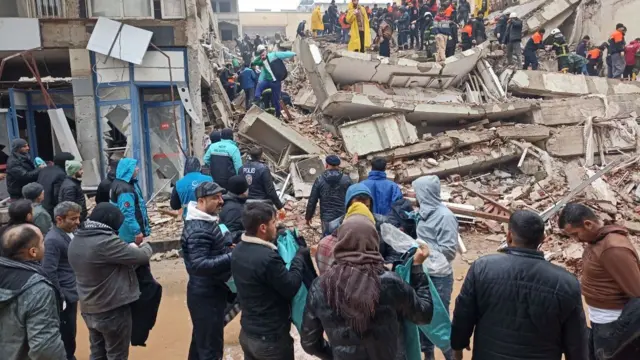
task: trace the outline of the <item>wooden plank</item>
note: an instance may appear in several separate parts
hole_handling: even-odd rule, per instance
[[[508,214],[512,214],[513,212],[511,209],[506,206],[505,206],[485,195],[479,192],[474,191],[473,189],[469,188],[462,184],[459,184],[462,188],[476,195],[482,199],[489,202],[500,209],[508,213]]]
[[[505,216],[488,213],[482,211],[472,210],[465,209],[453,206],[446,206],[455,214],[470,216],[492,220],[504,223],[509,223],[509,217]]]

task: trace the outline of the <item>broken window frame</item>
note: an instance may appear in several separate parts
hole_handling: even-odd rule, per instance
[[[120,16],[109,15],[105,16],[111,19],[154,19],[154,0],[110,0],[114,7],[119,3]],[[125,1],[149,1],[149,14],[144,16],[125,16]],[[86,0],[88,13],[90,18],[98,18],[104,15],[94,15],[93,2],[96,1],[104,1],[102,0]]]
[[[186,13],[185,2],[184,0],[160,0],[160,5],[161,9],[162,19],[183,19],[186,17]],[[176,1],[180,3],[181,14],[179,15],[167,15],[165,9],[167,5],[164,4],[168,1]]]

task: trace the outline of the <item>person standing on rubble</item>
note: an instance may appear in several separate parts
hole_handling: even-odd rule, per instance
[[[505,40],[508,20],[509,14],[505,11],[498,19],[494,30],[494,34],[499,44],[506,44]]]
[[[453,287],[454,277],[452,263],[455,258],[458,245],[458,223],[455,216],[442,202],[440,195],[441,191],[440,181],[437,176],[430,175],[421,177],[412,182],[412,186],[415,192],[419,207],[418,214],[417,232],[418,238],[426,242],[429,246],[432,259],[428,264],[428,273],[445,307],[448,312]],[[434,345],[424,335],[420,333],[422,348],[426,360],[434,360]],[[443,354],[446,360],[453,360],[453,352],[449,350],[444,350]]]
[[[555,51],[558,67],[558,71],[566,74],[569,70],[569,58],[568,60],[569,52],[568,45],[564,36],[560,31],[560,30],[556,28],[551,31],[551,35],[545,39],[544,43],[546,47],[550,49]]]
[[[458,27],[455,21],[453,21],[453,20],[449,22],[449,26],[451,30],[451,35],[449,36],[447,40],[447,44],[445,54],[446,57],[454,56],[457,47],[459,42],[458,33]]]
[[[519,67],[522,62],[521,59],[521,54],[522,50],[521,46],[522,36],[522,21],[518,17],[516,12],[511,12],[509,16],[507,27],[505,34],[505,41],[507,48],[507,64],[512,65],[515,61],[515,66]]]
[[[456,302],[452,324],[451,345],[454,350],[456,360],[463,359],[463,349],[469,348],[472,335],[474,339],[472,354],[473,360],[516,359],[521,360],[532,359],[561,360],[564,353],[565,359],[588,360],[587,331],[580,291],[580,285],[575,276],[564,269],[547,261],[538,247],[544,241],[544,222],[538,214],[523,209],[511,214],[507,236],[507,247],[498,254],[484,256],[473,262],[467,274]]]
[[[473,34],[472,36],[475,41],[475,45],[479,45],[483,43],[487,40],[487,36],[486,31],[484,20],[484,13],[480,13],[472,20],[473,30]]]
[[[325,30],[324,29],[324,34],[331,34],[331,29],[330,16],[327,9],[322,16],[323,26]]]
[[[238,74],[238,80],[239,84],[245,95],[245,111],[249,110],[253,101],[255,92],[255,88],[258,77],[257,75],[251,66],[250,62],[246,62],[248,63],[243,64],[243,68]],[[304,23],[303,25],[303,32],[304,30]]]
[[[524,60],[523,69],[527,70],[530,65],[532,70],[538,70],[539,64],[537,56],[537,50],[544,49],[543,37],[544,39],[545,29],[541,28],[535,32],[527,42],[525,46],[524,53]]]
[[[404,7],[401,7],[400,10],[401,15],[398,21],[398,45],[399,49],[403,50],[407,50],[409,45],[408,44],[408,38],[410,31],[410,16],[408,12]]]
[[[6,164],[6,181],[7,191],[10,197],[11,201],[22,198],[22,187],[27,184],[38,180],[38,176],[41,169],[36,167],[31,159],[29,145],[25,139],[14,139],[11,143],[11,154],[10,154]]]
[[[312,13],[311,18],[311,29],[314,36],[321,36],[324,30],[324,26],[320,6],[316,6]]]
[[[248,198],[252,200],[260,200],[268,202],[279,210],[281,210],[284,206],[275,188],[273,179],[269,167],[264,163],[262,158],[263,154],[263,148],[256,146],[249,150],[250,161],[241,167],[239,174],[244,176],[249,187],[249,194]]]
[[[382,9],[383,15],[381,17],[383,18],[379,26],[378,32],[379,50],[379,55],[381,56],[390,57],[391,51],[391,40],[393,36],[393,29],[392,24],[388,18],[384,14],[387,10]]]
[[[242,160],[240,151],[236,143],[233,139],[233,129],[226,128],[221,131],[221,140],[211,145],[204,156],[204,162],[209,165],[210,173],[211,176],[217,184],[224,188],[226,187],[228,179],[232,176],[237,175],[242,166]]]
[[[613,78],[621,78],[624,73],[625,63],[624,54],[626,43],[625,39],[625,35],[627,30],[623,24],[619,23],[616,26],[616,30],[610,37],[608,41],[609,45],[609,53],[611,57],[612,75]]]
[[[350,40],[348,44],[348,50],[358,52],[364,53],[366,49],[371,46],[371,41],[370,28],[368,16],[364,6],[359,5],[359,0],[351,0],[348,6],[346,21],[350,26]]]
[[[468,23],[462,28],[461,33],[461,47],[463,51],[471,49],[475,41],[474,42],[473,35],[473,28],[472,23]]]
[[[317,203],[320,202],[320,216],[322,224],[323,237],[329,234],[328,229],[329,223],[345,214],[344,200],[348,189],[352,184],[351,179],[340,170],[341,159],[336,155],[330,155],[325,158],[326,168],[324,173],[315,180],[307,204],[305,219],[307,224],[310,225],[315,213]]]
[[[423,35],[424,47],[426,54],[427,58],[431,58],[436,54],[435,47],[435,34],[433,29],[434,27],[434,23],[433,18],[431,12],[426,12],[424,18],[424,23],[425,29]]]
[[[302,20],[299,24],[296,31],[297,37],[303,38],[306,37],[305,30],[306,24],[306,20]]]
[[[342,31],[341,42],[343,44],[347,44],[349,41],[349,34],[350,26],[346,21],[346,14],[343,10],[340,14],[339,21],[341,28],[341,33]]]
[[[436,49],[435,60],[439,63],[443,63],[446,59],[446,50],[448,38],[451,36],[451,30],[448,21],[442,12],[437,15],[434,22],[434,26],[432,30],[435,35]]]
[[[335,3],[335,0],[332,0],[330,6],[328,7],[329,21],[330,29],[331,33],[332,33],[336,32],[338,16],[338,9]]]
[[[371,170],[366,181],[365,179],[362,183],[369,188],[372,194],[374,202],[373,213],[386,216],[391,210],[392,204],[403,197],[402,192],[399,185],[387,178],[386,169],[387,163],[385,159],[381,157],[375,157],[371,162]]]
[[[425,14],[429,13],[429,9],[428,4],[423,0],[418,1],[419,7],[419,18],[417,23],[419,34],[420,47],[419,48],[420,51],[424,50],[425,37],[424,39],[426,27]]]
[[[143,238],[149,236],[151,232],[146,204],[138,180],[139,169],[137,165],[137,160],[130,158],[122,158],[118,164],[116,172],[116,177],[111,186],[111,203],[115,204],[120,210],[124,216],[124,220],[118,230],[118,235],[124,242],[140,244],[143,240]]]
[[[201,165],[199,161],[196,157],[187,157],[185,160],[184,171],[182,179],[178,180],[172,191],[170,199],[170,205],[173,210],[178,210],[182,209],[182,214],[183,220],[187,216],[189,202],[196,201],[195,192],[196,188],[203,182],[214,182],[212,177],[201,173]]]
[[[640,325],[640,319],[637,315],[640,308],[640,267],[638,254],[630,240],[628,230],[624,227],[616,225],[605,225],[589,207],[577,203],[568,203],[559,215],[558,225],[566,234],[585,244],[582,260],[581,288],[588,310],[591,326],[591,335],[590,344],[592,359],[600,360],[609,359],[638,359],[640,355],[640,338],[636,332]]]
[[[463,26],[465,26],[469,21],[469,16],[471,12],[471,7],[470,3],[466,0],[459,0],[458,4],[457,19],[458,23]]]
[[[39,171],[37,181],[44,189],[44,198],[42,205],[52,218],[53,216],[53,210],[58,202],[58,195],[60,186],[66,177],[65,166],[65,162],[69,160],[74,160],[74,156],[71,154],[66,152],[62,152],[54,155],[53,165],[45,167]],[[99,193],[95,196],[98,197]]]
[[[267,89],[271,89],[271,101],[275,111],[275,117],[281,118],[281,107],[280,103],[281,95],[281,83],[287,75],[286,67],[283,61],[294,57],[296,53],[291,51],[277,52],[268,52],[265,46],[258,46],[258,55],[254,60],[252,66],[260,66],[261,68],[258,84],[255,91],[254,98],[255,103],[259,103],[263,91]]]
[[[607,43],[602,43],[599,47],[595,47],[587,52],[587,58],[588,62],[587,65],[587,69],[590,76],[599,76],[603,66],[604,51],[607,47]]]
[[[410,49],[417,49],[419,46],[419,26],[418,22],[420,19],[419,14],[420,12],[418,8],[409,3],[408,12],[409,10],[410,26]]]
[[[576,48],[576,52],[577,54],[586,58],[587,52],[590,47],[590,37],[587,35],[585,35],[577,46]]]
[[[67,176],[61,185],[59,192],[58,203],[61,203],[65,201],[69,201],[78,204],[82,210],[80,214],[80,222],[82,223],[86,220],[88,213],[86,202],[86,198],[82,189],[82,185],[83,167],[81,161],[70,160],[65,163],[65,169]]]
[[[623,79],[634,80],[634,70],[636,63],[636,55],[640,49],[640,38],[637,38],[632,41],[625,48],[624,56],[625,58],[625,64],[626,64],[623,76]]]

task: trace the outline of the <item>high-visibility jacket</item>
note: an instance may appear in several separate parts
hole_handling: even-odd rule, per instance
[[[626,45],[624,35],[623,33],[617,30],[610,36],[608,43],[609,41],[609,54],[613,54],[620,53],[624,52],[624,49]]]
[[[350,29],[350,24],[346,23],[346,13],[345,15],[344,13],[340,15],[339,20],[340,25],[342,29]]]
[[[444,13],[446,17],[450,19],[455,9],[454,9],[453,5],[450,4],[445,10]]]
[[[471,23],[467,23],[462,29],[461,34],[461,41],[464,47],[465,45],[466,49],[468,49],[472,43],[473,37],[472,38],[473,32],[473,27]]]
[[[587,54],[587,59],[592,60],[597,60],[601,58],[602,52],[599,48],[595,48],[593,49],[588,51]]]
[[[544,47],[543,42],[543,37],[541,33],[537,32],[535,32],[527,42],[525,46],[525,51],[535,51]]]

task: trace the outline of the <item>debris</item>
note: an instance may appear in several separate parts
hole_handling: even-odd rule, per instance
[[[365,155],[399,147],[415,143],[418,141],[418,137],[415,126],[406,122],[404,115],[400,114],[392,114],[390,115],[382,115],[343,124],[339,126],[339,130],[344,142],[346,150],[352,154]]]

